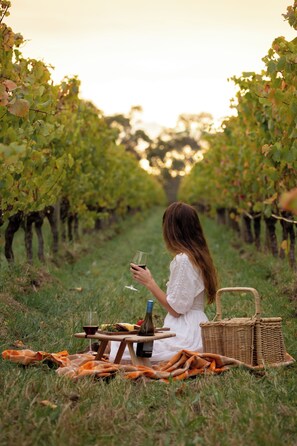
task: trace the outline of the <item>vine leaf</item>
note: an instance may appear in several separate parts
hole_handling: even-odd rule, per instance
[[[5,86],[7,91],[12,91],[16,89],[17,87],[17,86],[13,81],[6,79],[8,80],[3,81],[3,85]]]
[[[0,85],[0,106],[5,106],[7,105],[9,101],[8,100],[9,96],[7,91],[6,90],[3,85]]]
[[[20,117],[24,117],[28,115],[29,109],[29,103],[27,100],[23,99],[18,99],[13,103],[9,103],[7,107],[10,113],[16,116]]]

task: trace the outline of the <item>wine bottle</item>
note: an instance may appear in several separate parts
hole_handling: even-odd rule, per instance
[[[141,326],[138,333],[139,336],[153,336],[154,334],[154,326],[152,318],[152,313],[154,301],[152,300],[148,300],[147,303],[146,313],[144,321]],[[137,342],[136,355],[137,356],[147,358],[151,357],[152,356],[153,348],[153,341],[150,342],[138,343]]]

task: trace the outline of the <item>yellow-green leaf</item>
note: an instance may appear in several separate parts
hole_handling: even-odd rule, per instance
[[[74,160],[71,154],[68,154],[68,166],[71,168],[73,166],[74,162]]]
[[[288,242],[287,240],[283,240],[281,244],[281,248],[286,252],[288,252]]]

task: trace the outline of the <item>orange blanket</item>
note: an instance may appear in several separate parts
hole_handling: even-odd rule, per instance
[[[64,375],[76,380],[86,376],[91,376],[105,378],[120,374],[126,379],[135,380],[141,378],[148,380],[159,380],[165,382],[172,380],[181,380],[203,374],[218,374],[227,371],[231,367],[242,366],[251,370],[258,370],[264,367],[253,367],[232,358],[210,353],[199,353],[186,350],[181,350],[168,361],[151,367],[120,364],[115,364],[105,360],[94,360],[94,356],[86,353],[69,355],[67,351],[55,353],[49,353],[40,351],[36,352],[29,350],[6,350],[2,352],[2,359],[8,360],[25,365],[43,362],[52,363],[58,365],[57,374]],[[288,353],[284,363],[273,365],[288,365],[295,361]]]

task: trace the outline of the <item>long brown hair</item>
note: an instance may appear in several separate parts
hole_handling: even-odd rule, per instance
[[[174,202],[166,210],[163,216],[163,234],[164,240],[169,251],[174,254],[184,253],[188,255],[189,259],[197,270],[201,271],[207,296],[208,303],[212,303],[215,299],[218,283],[216,270],[210,253],[204,235],[197,212],[192,206],[181,202]]]

